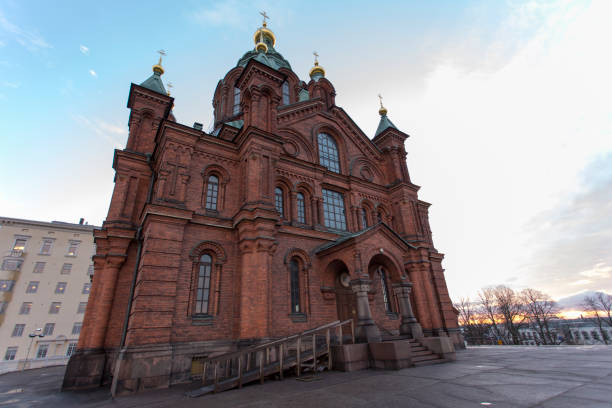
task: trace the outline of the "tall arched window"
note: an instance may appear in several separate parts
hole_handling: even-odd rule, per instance
[[[275,187],[275,205],[276,209],[280,214],[282,217],[284,214],[284,202],[283,191],[281,188],[277,187],[276,189]]]
[[[235,115],[239,113],[240,111],[240,90],[238,87],[234,87],[234,91],[233,108],[232,114]]]
[[[208,314],[209,308],[210,285],[212,266],[212,256],[205,254],[200,257],[197,286],[196,301],[196,305],[195,314]]]
[[[287,105],[290,104],[290,100],[289,85],[287,81],[284,81],[282,85],[282,103],[283,105]]]
[[[294,258],[292,258],[289,266],[290,272],[291,294],[291,313],[303,313],[300,308],[300,296],[299,273],[299,262]]]
[[[304,223],[306,222],[305,215],[305,199],[303,194],[301,193],[297,193],[296,199],[297,203],[297,214],[298,222],[300,223]]]
[[[219,180],[217,176],[211,175],[208,179],[207,185],[206,202],[206,209],[211,210],[217,210],[217,206],[219,186]]]
[[[368,228],[368,227],[367,210],[364,208],[361,209],[362,224],[363,228]]]
[[[385,270],[381,267],[380,269],[379,267],[379,273],[381,281],[381,290],[383,295],[383,299],[385,307],[386,312],[388,313],[392,313],[393,311],[391,307],[391,302],[389,294],[387,278]]]
[[[319,163],[325,167],[329,170],[333,172],[340,173],[340,168],[338,148],[336,143],[332,137],[324,133],[320,133],[318,136]]]

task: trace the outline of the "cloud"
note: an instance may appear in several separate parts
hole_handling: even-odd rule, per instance
[[[92,68],[91,70],[90,68],[89,73],[92,77],[97,78],[98,76],[98,75]]]
[[[580,275],[587,277],[601,279],[610,278],[612,271],[612,266],[608,266],[604,263],[598,263],[591,269],[580,272]]]
[[[4,31],[12,35],[17,42],[31,51],[36,51],[40,49],[53,48],[41,35],[34,31],[28,31],[19,27],[8,20],[0,10],[0,28]]]
[[[100,137],[110,143],[113,148],[120,148],[125,144],[125,140],[128,132],[125,128],[107,122],[96,118],[90,119],[81,115],[71,115],[73,120],[93,133],[95,136]]]
[[[80,45],[79,49],[81,53],[88,56],[90,51],[88,47],[84,45]]]
[[[10,82],[6,81],[1,84],[5,87],[16,89],[20,87],[21,85],[21,83],[19,82]]]

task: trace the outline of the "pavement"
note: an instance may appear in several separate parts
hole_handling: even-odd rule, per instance
[[[318,408],[333,407],[466,407],[612,407],[612,346],[552,346],[548,347],[510,346],[480,346],[457,352],[457,362],[393,371],[365,370],[347,373],[333,371],[320,373],[311,381],[299,381],[290,377],[283,381],[269,380],[264,385],[252,384],[237,390],[195,398],[186,397],[185,392],[195,388],[194,384],[182,385],[163,390],[155,390],[111,399],[108,389],[79,392],[59,392],[65,367],[50,367],[0,375],[0,407],[132,407],[314,407]]]

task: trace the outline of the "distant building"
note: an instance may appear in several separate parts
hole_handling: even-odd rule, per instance
[[[595,318],[584,318],[582,319],[561,319],[550,322],[549,327],[554,339],[556,339],[557,344],[578,345],[583,345],[606,344],[612,344],[612,327],[605,325],[600,329]],[[520,329],[522,344],[531,345],[535,345],[542,344],[541,337],[538,331],[532,327],[526,327]]]
[[[91,258],[94,252],[93,235],[94,226],[59,222],[43,222],[0,217],[0,373],[23,368],[60,364],[66,364],[76,347],[90,290],[93,265]]]

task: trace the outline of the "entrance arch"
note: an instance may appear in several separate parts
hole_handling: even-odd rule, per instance
[[[333,276],[338,320],[342,321],[352,319],[357,323],[357,314],[356,297],[350,285],[351,279],[349,269],[343,261],[339,260],[333,260],[327,267],[326,276]]]

